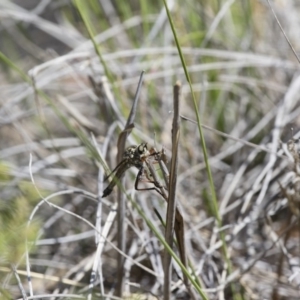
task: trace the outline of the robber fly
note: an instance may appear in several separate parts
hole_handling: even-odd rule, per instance
[[[144,171],[144,163],[146,159],[150,156],[157,154],[154,149],[148,149],[147,143],[141,143],[140,145],[130,146],[124,151],[123,158],[122,160],[115,168],[105,179],[106,181],[110,176],[114,175],[112,180],[106,188],[103,193],[102,197],[106,197],[111,193],[116,183],[115,177],[120,180],[126,171],[131,167],[136,167],[139,171],[136,181],[135,186],[137,190],[137,184],[139,179]]]

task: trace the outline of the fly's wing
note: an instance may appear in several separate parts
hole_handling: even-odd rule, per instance
[[[132,165],[127,162],[127,160],[122,160],[112,172],[109,176],[107,176],[105,180],[109,178],[111,175],[115,173],[115,174],[112,179],[112,180],[103,192],[102,198],[106,197],[107,196],[111,193],[113,189],[116,184],[117,180],[120,180],[128,168],[129,169]]]
[[[125,164],[126,164],[126,160],[122,160],[122,161],[118,163],[116,167],[112,170],[110,174],[107,175],[104,179],[104,181],[107,181],[109,177],[110,177],[115,173],[116,173],[119,168],[122,168],[122,165]]]

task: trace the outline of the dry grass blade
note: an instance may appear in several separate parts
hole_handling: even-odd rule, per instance
[[[278,25],[279,25],[280,29],[282,32],[285,38],[294,54],[299,63],[300,63],[300,59],[295,50],[292,44],[286,34],[279,20],[278,19],[278,18],[270,2],[270,0],[267,0],[269,7],[270,7],[273,14],[275,18]]]
[[[60,95],[58,95],[57,98],[59,101],[74,119],[84,128],[95,133],[95,134],[99,134],[99,128],[89,120],[77,109],[73,106],[67,98]]]

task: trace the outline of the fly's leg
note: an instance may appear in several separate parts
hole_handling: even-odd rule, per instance
[[[138,188],[139,182],[142,182],[142,176],[144,175],[145,169],[146,168],[142,167],[140,168],[135,181],[135,189],[138,191],[145,191],[154,190],[158,192],[159,194],[163,196],[159,189],[161,186],[158,182],[151,180],[149,174],[148,175],[146,171],[146,174],[147,182],[151,183],[155,185],[155,187],[143,188]]]

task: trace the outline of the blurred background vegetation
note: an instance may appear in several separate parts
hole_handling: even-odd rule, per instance
[[[173,85],[179,79],[182,83],[182,123],[180,145],[178,196],[186,223],[187,246],[194,269],[210,299],[299,299],[299,245],[297,212],[290,209],[287,187],[296,189],[295,202],[300,191],[290,184],[298,178],[296,158],[292,164],[273,154],[281,152],[281,145],[297,135],[299,126],[299,64],[278,25],[267,1],[255,0],[167,1],[192,82],[202,123],[209,127],[204,133],[222,219],[233,266],[233,273],[228,272],[219,243],[219,231],[211,214],[209,185],[204,165],[199,133],[195,124],[195,110],[163,2],[142,0],[114,1],[99,0],[79,1],[24,0],[12,1],[0,0],[0,93],[0,169],[1,189],[0,214],[0,295],[8,299],[22,298],[22,288],[28,295],[65,294],[64,299],[89,294],[98,299],[100,294],[113,295],[116,285],[117,262],[115,244],[117,228],[113,222],[101,255],[101,262],[96,274],[96,286],[91,292],[88,288],[96,249],[94,229],[89,225],[99,222],[104,226],[112,211],[115,195],[104,201],[100,216],[97,201],[103,187],[103,178],[98,177],[99,167],[94,149],[97,144],[112,169],[116,165],[117,139],[129,114],[141,72],[146,70],[133,131],[128,140],[128,145],[156,141],[159,148],[163,145],[170,157],[171,139]],[[126,238],[127,255],[131,257],[126,263],[126,282],[124,296],[130,299],[161,299],[161,264],[162,247],[134,209],[129,204],[126,218],[129,229]],[[272,6],[294,48],[300,50],[300,2],[295,0],[273,0]],[[149,218],[163,232],[163,228],[153,210],[153,206],[164,216],[164,203],[155,193],[139,192],[134,196]],[[185,289],[179,276],[174,276],[173,296],[177,299],[186,299]],[[134,179],[134,169],[126,181],[126,188],[133,194]],[[31,266],[31,288],[26,275],[27,265]],[[236,284],[236,296],[229,286],[232,281]],[[274,152],[262,151],[254,145],[266,147]],[[242,142],[254,143],[251,147]]]

